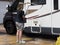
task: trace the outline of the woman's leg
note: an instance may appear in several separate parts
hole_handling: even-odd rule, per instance
[[[16,37],[17,38],[17,42],[19,42],[19,30],[17,30]]]
[[[19,41],[20,39],[19,43],[25,43],[25,42],[22,38],[22,30],[20,30],[19,33]]]
[[[19,40],[22,40],[22,30],[19,30]]]

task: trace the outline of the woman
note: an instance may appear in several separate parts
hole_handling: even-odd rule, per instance
[[[25,17],[23,9],[23,4],[19,4],[17,10],[17,14],[15,20],[16,22],[17,32],[16,36],[17,34],[17,42],[20,43],[24,43],[26,42],[22,40],[22,34],[24,27],[24,21]]]

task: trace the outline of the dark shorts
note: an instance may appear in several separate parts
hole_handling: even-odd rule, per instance
[[[16,22],[16,26],[17,30],[23,30],[24,28],[24,23],[22,23]]]

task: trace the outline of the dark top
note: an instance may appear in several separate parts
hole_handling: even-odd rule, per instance
[[[15,18],[16,23],[17,22],[24,23],[25,21],[26,20],[22,17],[25,16],[24,13],[25,12],[21,10],[19,11],[18,9],[17,14]]]

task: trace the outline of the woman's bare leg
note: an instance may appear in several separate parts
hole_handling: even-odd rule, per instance
[[[19,30],[19,40],[22,40],[22,30]]]
[[[16,35],[17,38],[17,42],[19,42],[19,30],[17,30],[17,35],[16,33],[17,37]]]

